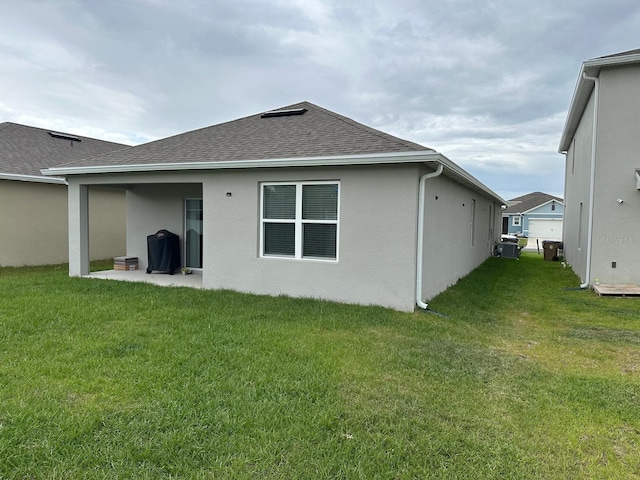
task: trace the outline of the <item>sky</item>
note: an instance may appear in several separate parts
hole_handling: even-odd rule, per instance
[[[640,47],[640,1],[631,0],[147,0],[0,0],[0,122],[8,121],[134,145],[307,100],[390,134],[436,149],[507,200],[536,190],[563,197],[564,184],[564,156],[556,152],[582,61]]]

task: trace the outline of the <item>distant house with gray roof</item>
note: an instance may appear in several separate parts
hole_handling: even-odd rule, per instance
[[[63,177],[42,176],[41,169],[67,162],[126,148],[121,144],[3,121],[0,125],[0,224],[2,228],[0,239],[0,266],[15,266],[62,263],[68,261],[68,211],[67,186]],[[92,192],[91,208],[94,219],[91,226],[92,240],[90,258],[95,259],[104,258],[123,253],[125,248],[124,233],[124,195],[122,190],[106,189],[97,189]]]
[[[98,187],[118,188],[127,193],[126,256],[139,257],[140,267],[160,276],[149,263],[148,237],[163,229],[179,235],[180,264],[200,275],[203,289],[229,289],[260,294],[312,297],[343,302],[379,305],[409,311],[421,306],[483,262],[500,236],[500,209],[504,200],[443,155],[421,145],[384,133],[308,102],[303,102],[122,150],[49,168],[45,174],[64,176],[69,184],[70,237],[70,276],[89,276],[88,257],[87,193]]]
[[[507,201],[507,208],[502,211],[503,224],[502,233],[542,240],[562,241],[564,204],[562,198],[541,192],[533,192]]]

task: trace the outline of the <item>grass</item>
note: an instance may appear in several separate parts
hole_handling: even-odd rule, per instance
[[[429,478],[640,478],[640,298],[599,298],[591,292],[567,289],[580,283],[570,270],[526,252],[519,261],[493,258],[432,301],[429,307],[445,316],[418,312],[409,314],[376,307],[351,306],[313,300],[244,295],[227,291],[205,291],[67,277],[66,266],[0,269],[0,478],[234,478],[245,479],[338,478],[394,479]]]

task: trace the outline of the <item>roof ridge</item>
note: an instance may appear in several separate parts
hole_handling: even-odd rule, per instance
[[[381,138],[394,141],[396,143],[411,147],[418,147],[422,149],[435,151],[433,149],[411,141],[395,136],[374,128],[350,118],[307,101],[304,101],[288,107],[281,107],[284,108],[290,108],[295,105],[300,105],[305,104],[321,111],[326,114],[331,116],[341,121],[359,129],[375,135]]]
[[[130,147],[130,145],[120,143],[109,140],[104,140],[99,138],[73,133],[66,131],[48,128],[47,128],[7,121],[0,123],[0,129],[10,126],[29,129],[49,133],[49,132],[60,133],[60,134],[74,136],[84,140],[88,140],[95,141],[117,145],[125,147]]]
[[[272,112],[297,109],[308,110],[304,115],[263,119],[264,111],[242,117],[180,133],[130,147],[128,153],[113,151],[93,156],[86,165],[168,164],[285,158],[303,158],[402,152],[435,152],[435,150],[384,132],[307,101],[303,101],[265,111]],[[57,166],[64,167],[80,165],[79,161],[74,160]]]

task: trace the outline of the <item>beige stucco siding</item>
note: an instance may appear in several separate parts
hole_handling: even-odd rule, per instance
[[[68,233],[67,218],[67,194],[65,185],[0,180],[0,218],[2,225],[2,238],[0,238],[0,266],[15,266],[62,263],[68,259],[68,251],[66,241]]]
[[[0,180],[0,218],[3,233],[0,242],[0,266],[19,266],[63,263],[68,261],[67,185],[31,182]],[[114,256],[125,250],[125,224],[124,220],[125,202],[123,191],[97,188],[90,191],[90,200],[93,218],[91,224],[91,239],[90,250],[92,259],[100,259]]]
[[[89,190],[90,226],[90,260],[105,259],[124,254],[126,250],[125,240],[126,236],[125,215],[126,203],[125,192],[120,189],[94,187]]]

